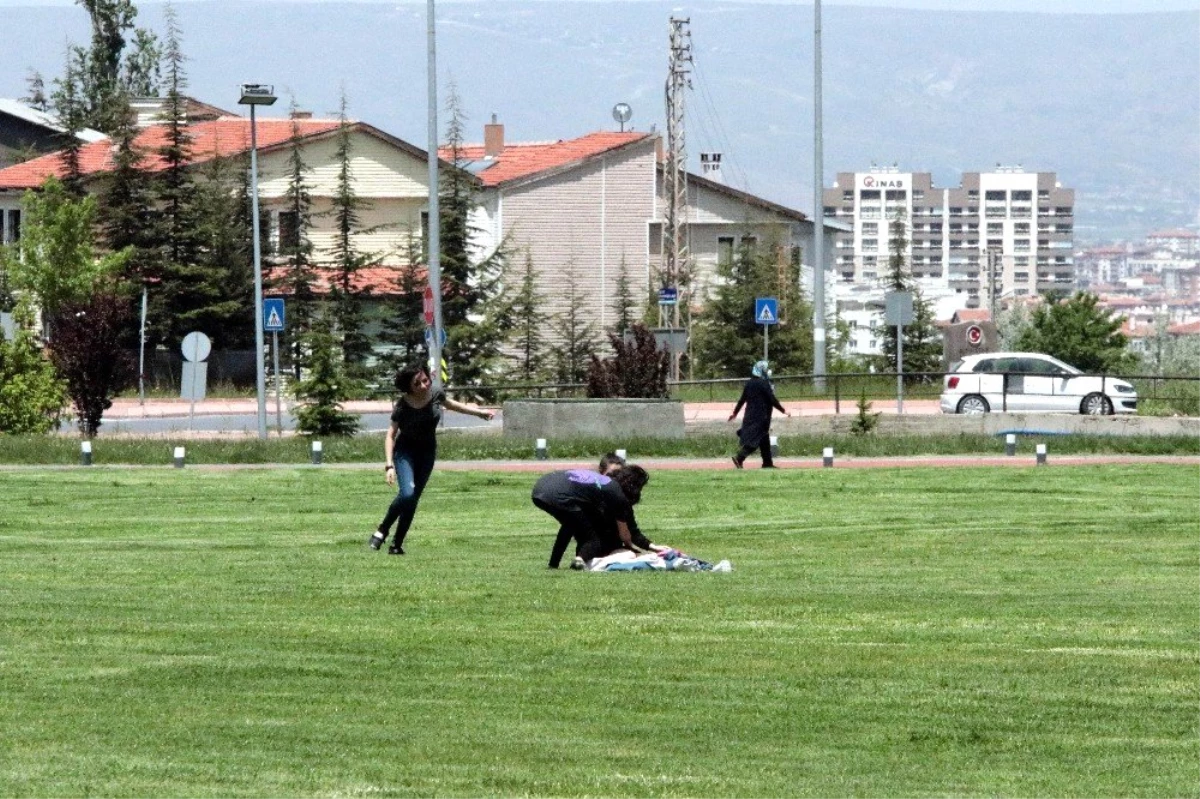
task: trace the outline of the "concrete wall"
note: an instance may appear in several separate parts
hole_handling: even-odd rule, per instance
[[[683,404],[675,400],[618,399],[604,400],[549,400],[523,399],[503,403],[503,429],[505,437],[540,438],[598,437],[618,439],[638,437],[679,439],[684,437],[685,418]]]

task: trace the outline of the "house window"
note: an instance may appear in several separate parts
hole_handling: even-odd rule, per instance
[[[860,200],[881,200],[881,194],[879,190],[864,190],[860,192]]]
[[[1014,190],[1012,193],[1012,200],[1018,202],[1032,202],[1032,193],[1028,190]]]
[[[299,216],[296,211],[280,211],[278,218],[278,250],[282,253],[296,252],[300,245]]]
[[[907,191],[903,190],[886,190],[886,200],[894,202],[907,201]]]
[[[990,201],[997,201],[1002,202],[1006,200],[1006,192],[1002,190],[989,190],[985,192],[985,200]]]
[[[861,244],[862,249],[867,250],[878,250],[879,243],[877,238],[863,238]]]
[[[862,223],[861,228],[862,234],[865,236],[878,236],[878,222],[872,222],[870,223]]]
[[[744,250],[749,253],[753,253],[757,249],[758,239],[756,236],[748,235],[741,236],[741,245]]]
[[[734,255],[734,238],[722,236],[717,238],[717,257],[718,265],[727,266],[733,263]]]
[[[21,210],[12,209],[6,212],[3,219],[0,219],[0,243],[8,243],[20,240]]]
[[[1003,222],[989,222],[987,225],[987,231],[988,235],[1002,235],[1003,231]]]

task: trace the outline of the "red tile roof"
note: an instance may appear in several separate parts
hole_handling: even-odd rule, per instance
[[[226,117],[217,120],[193,123],[186,128],[191,138],[192,163],[200,163],[213,159],[247,152],[250,148],[250,120],[242,117]],[[255,124],[259,151],[287,143],[291,139],[294,124],[303,138],[336,131],[339,125],[337,120],[258,119]],[[61,177],[65,171],[60,154],[54,153],[11,166],[0,170],[0,189],[27,189],[39,187],[50,174]],[[153,125],[139,131],[136,144],[145,153],[143,168],[153,171],[164,169],[164,162],[155,151],[166,143],[167,126]],[[112,140],[105,139],[83,146],[80,151],[81,170],[86,175],[105,172],[112,168]]]
[[[376,265],[358,270],[352,280],[353,290],[360,292],[369,292],[375,295],[398,296],[400,292],[395,284],[400,270],[395,267]],[[332,267],[316,267],[314,270],[316,279],[313,288],[315,293],[322,296],[327,295],[334,281],[336,272]],[[287,270],[282,266],[274,266],[264,269],[264,279],[269,283],[274,284],[284,278]],[[278,286],[267,290],[268,295],[289,295],[290,291]],[[426,276],[425,268],[420,266],[416,278],[423,287]]]
[[[951,323],[956,321],[960,323],[967,322],[990,321],[991,315],[989,309],[968,309],[964,308],[956,311],[952,316]]]
[[[483,145],[470,144],[460,148],[460,158],[472,162],[469,170],[477,175],[485,186],[492,186],[575,165],[607,152],[652,138],[652,134],[640,132],[595,132],[576,139],[551,142],[506,144],[497,157],[485,158]],[[448,148],[441,148],[439,155],[447,160],[452,156]]]

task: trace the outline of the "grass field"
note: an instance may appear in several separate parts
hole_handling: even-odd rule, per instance
[[[545,569],[554,524],[529,504],[530,474],[435,472],[403,558],[368,552],[363,543],[391,496],[378,469],[32,469],[0,473],[0,796],[1079,796],[1162,797],[1200,794],[1200,494],[1195,466],[1135,465],[1086,467],[663,472],[652,475],[638,518],[650,536],[709,560],[732,559],[732,574],[585,574]]]

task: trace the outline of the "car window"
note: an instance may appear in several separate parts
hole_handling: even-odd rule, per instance
[[[962,359],[957,359],[950,365],[948,371],[952,373],[959,371],[965,361]]]
[[[1024,371],[1030,374],[1047,375],[1057,375],[1061,370],[1056,364],[1042,359],[1030,358],[1025,359],[1021,359],[1025,367]]]
[[[993,367],[988,371],[999,372],[1010,372],[1014,371],[1014,363],[1016,359],[1010,358],[998,358],[993,361]]]
[[[973,370],[975,372],[987,372],[994,371],[993,365],[994,363],[994,359],[983,359],[977,362]]]

